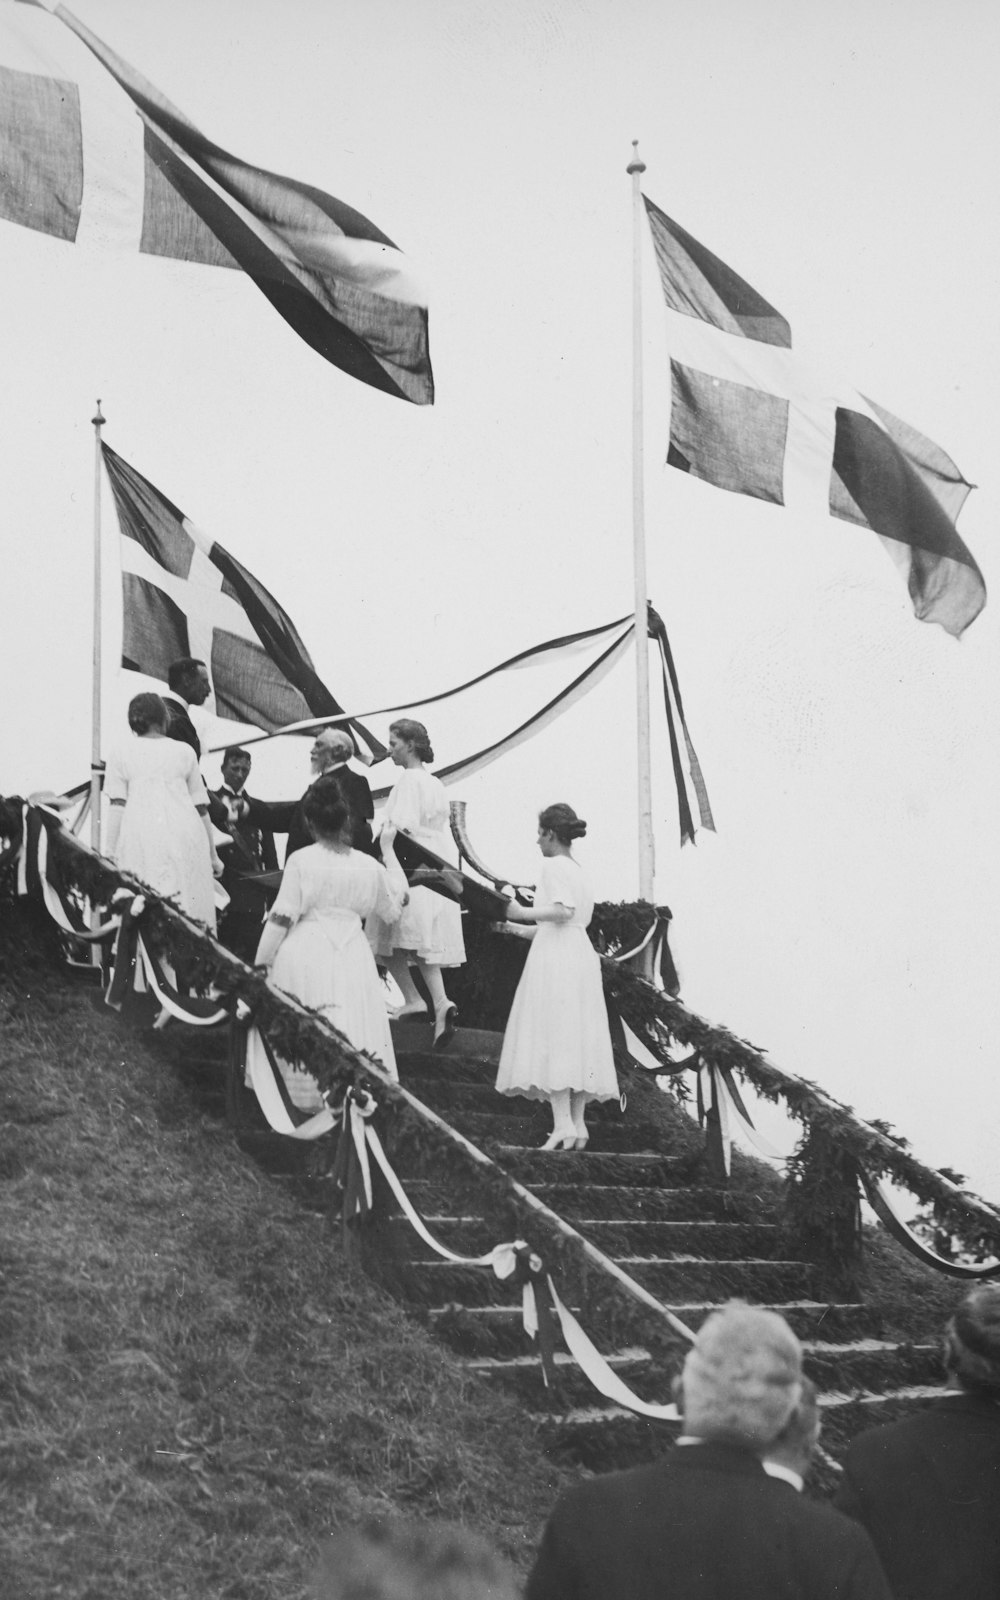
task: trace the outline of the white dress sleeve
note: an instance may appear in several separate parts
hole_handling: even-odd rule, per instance
[[[374,911],[385,923],[393,924],[399,919],[407,892],[407,885],[405,876],[397,861],[389,861],[384,869],[376,867],[378,881]]]
[[[277,897],[265,921],[256,952],[255,964],[270,967],[287,934],[301,916],[304,900],[300,857],[302,852],[295,852],[286,864]]]
[[[207,791],[194,750],[189,745],[180,745],[190,758],[184,775],[186,779],[189,794],[195,806],[208,805],[208,798]]]
[[[384,811],[384,819],[394,824],[397,828],[411,832],[420,828],[422,816],[419,769],[403,769],[387,800]]]
[[[269,914],[270,920],[276,921],[280,919],[288,928],[298,921],[304,908],[304,888],[302,874],[301,852],[293,852],[284,869],[279,890]]]
[[[553,857],[546,860],[542,875],[542,894],[539,898],[541,905],[561,905],[570,911],[575,910],[579,897],[579,887],[578,876],[573,863],[566,857]]]
[[[123,801],[127,798],[128,790],[128,781],[125,771],[122,751],[117,748],[110,753],[107,766],[104,783],[104,794],[106,799],[110,801],[114,800]]]

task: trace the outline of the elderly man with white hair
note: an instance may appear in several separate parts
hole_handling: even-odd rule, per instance
[[[335,727],[324,727],[317,732],[310,751],[310,765],[313,778],[333,774],[338,780],[351,814],[353,848],[382,860],[374,844],[371,825],[374,809],[371,790],[366,778],[352,770],[347,764],[354,752],[353,740],[346,730]],[[286,858],[314,842],[303,816],[302,801],[270,802],[249,799],[247,813],[251,824],[279,833],[287,833]]]
[[[815,1411],[802,1372],[800,1343],[780,1315],[733,1301],[707,1318],[688,1355],[677,1391],[685,1429],[677,1444],[653,1465],[592,1479],[573,1488],[559,1501],[549,1521],[526,1590],[526,1600],[802,1600],[891,1600],[890,1591],[865,1531],[829,1507],[801,1498],[801,1473],[790,1466],[781,1443],[793,1440],[792,1462],[801,1467],[816,1432]]]

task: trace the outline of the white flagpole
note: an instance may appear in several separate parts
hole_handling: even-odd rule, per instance
[[[91,825],[91,846],[96,851],[100,851],[101,835],[101,689],[102,645],[101,504],[101,472],[102,468],[101,429],[105,421],[98,398],[92,423],[95,430],[94,506],[93,589],[92,727],[90,793]]]
[[[638,791],[638,853],[640,898],[654,903],[655,859],[652,814],[646,557],[645,553],[642,325],[641,226],[642,203],[640,181],[645,165],[639,157],[637,141],[633,141],[633,158],[626,169],[632,180],[633,284],[633,529],[636,677]]]

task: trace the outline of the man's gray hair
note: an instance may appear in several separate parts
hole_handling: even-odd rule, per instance
[[[317,737],[331,753],[336,753],[339,759],[348,759],[354,754],[354,745],[350,734],[343,729],[335,727],[327,727],[319,731]]]

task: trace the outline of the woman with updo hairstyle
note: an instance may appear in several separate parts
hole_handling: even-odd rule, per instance
[[[270,983],[328,1019],[354,1046],[378,1059],[393,1079],[398,1077],[382,986],[362,922],[375,913],[391,922],[398,917],[407,894],[406,881],[394,854],[395,827],[383,827],[380,843],[386,871],[374,858],[352,847],[353,819],[336,773],[317,778],[302,800],[303,815],[315,842],[288,857],[277,897],[266,921],[256,953],[257,964],[267,968]],[[320,1110],[324,1105],[314,1076],[279,1057],[278,1062],[293,1104],[303,1111]],[[253,1030],[247,1040],[247,1084],[270,1071],[260,1034]]]
[[[134,738],[110,752],[103,792],[110,805],[105,852],[123,869],[163,896],[174,900],[183,911],[215,932],[215,896],[213,875],[221,875],[222,863],[217,853],[208,812],[208,797],[193,748],[166,735],[168,709],[159,694],[143,692],[131,699],[127,716]]]
[[[376,958],[386,965],[404,998],[397,1016],[426,1016],[426,1007],[412,978],[411,963],[418,967],[431,998],[434,1012],[434,1048],[446,1047],[457,1027],[457,1010],[445,991],[442,969],[464,965],[465,951],[459,905],[429,888],[415,885],[399,920],[390,924],[376,915],[369,920],[367,930]],[[443,784],[424,765],[435,758],[425,725],[407,717],[390,724],[389,755],[401,773],[387,799],[383,813],[384,822],[404,832],[447,861],[456,859],[449,828],[449,805]]]
[[[553,1113],[553,1129],[542,1150],[583,1149],[588,1141],[584,1110],[589,1100],[617,1100],[619,1095],[601,977],[600,959],[586,932],[595,908],[593,895],[571,849],[574,840],[584,837],[588,826],[565,802],[546,807],[538,817],[538,845],[544,860],[532,908],[510,903],[508,919],[537,925],[513,1003],[504,1037],[496,1086],[500,1093],[550,1100]]]

